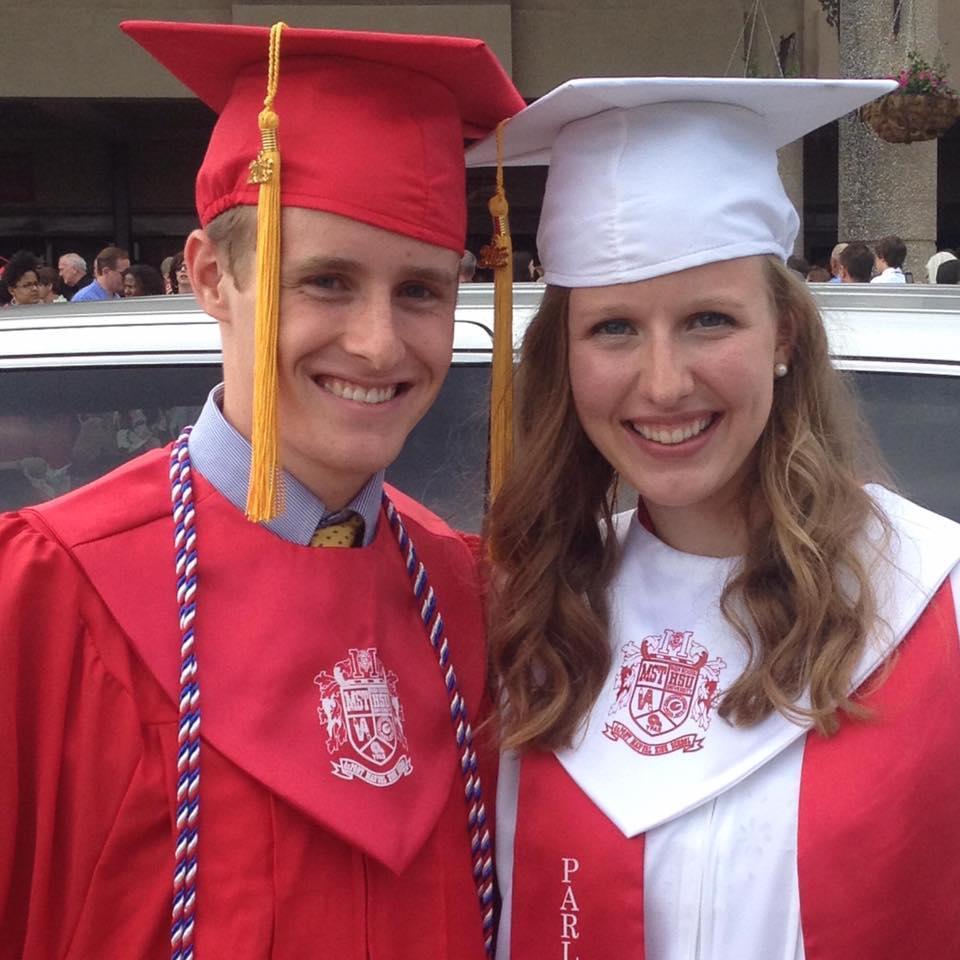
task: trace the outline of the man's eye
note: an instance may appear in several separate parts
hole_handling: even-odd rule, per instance
[[[336,275],[321,275],[310,278],[309,285],[322,290],[338,291],[344,289],[344,284],[342,278]]]
[[[408,298],[420,300],[424,300],[432,298],[436,296],[435,291],[431,288],[424,284],[418,283],[410,283],[401,286],[401,295]]]
[[[620,319],[608,319],[596,323],[591,329],[591,335],[608,336],[623,336],[632,333],[633,329],[631,325],[628,321]]]
[[[690,318],[691,326],[699,328],[711,329],[734,325],[734,320],[728,315],[717,312],[704,312],[695,315]]]

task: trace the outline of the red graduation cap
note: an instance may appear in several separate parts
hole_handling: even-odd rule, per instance
[[[495,56],[482,41],[473,39],[294,28],[283,30],[278,85],[273,109],[279,118],[278,140],[283,159],[280,203],[335,213],[462,253],[466,229],[463,139],[483,136],[525,104]],[[128,20],[120,26],[219,115],[196,185],[197,208],[202,225],[233,206],[258,203],[258,184],[248,182],[250,162],[262,149],[257,120],[267,88],[269,27]]]
[[[196,184],[196,203],[202,225],[238,204],[258,206],[254,397],[247,516],[254,521],[270,520],[280,510],[279,445],[276,387],[276,361],[279,321],[280,213],[282,206],[296,206],[340,215],[462,254],[466,229],[464,137],[482,137],[525,104],[498,61],[482,41],[472,39],[291,28],[281,23],[271,27],[127,20],[120,27],[219,114]]]

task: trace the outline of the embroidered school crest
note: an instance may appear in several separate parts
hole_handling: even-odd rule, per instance
[[[406,752],[407,742],[403,729],[403,709],[398,696],[396,675],[381,663],[376,647],[361,649],[350,648],[348,658],[335,663],[332,673],[323,671],[313,679],[320,692],[320,704],[316,711],[326,733],[326,746],[329,754],[348,754],[331,761],[332,773],[345,780],[359,779],[374,786],[387,787],[413,772],[412,762]]]
[[[610,716],[620,715],[621,719],[605,725],[603,734],[611,740],[621,740],[637,753],[646,756],[658,756],[678,751],[691,752],[703,748],[703,736],[698,734],[709,727],[712,711],[720,694],[719,674],[727,665],[720,657],[710,661],[707,649],[693,639],[693,632],[665,629],[661,636],[646,636],[638,643],[632,640],[623,648],[621,664],[617,676],[615,700],[608,712]]]

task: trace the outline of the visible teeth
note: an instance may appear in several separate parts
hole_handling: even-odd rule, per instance
[[[675,445],[698,435],[709,426],[712,421],[712,417],[708,416],[699,419],[681,428],[649,427],[635,423],[631,425],[634,430],[647,440],[666,445]]]
[[[367,388],[347,382],[332,379],[322,381],[323,388],[340,398],[357,401],[369,404],[378,404],[386,402],[394,397],[397,389],[396,385],[377,388]]]

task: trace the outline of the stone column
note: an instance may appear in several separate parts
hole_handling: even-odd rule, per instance
[[[862,240],[871,243],[888,234],[898,234],[909,246],[906,267],[919,283],[925,280],[925,261],[935,250],[937,206],[937,140],[906,144],[890,144],[880,139],[854,115],[839,120],[839,182],[838,241]],[[939,0],[901,0],[899,34],[894,33],[894,16],[898,0],[842,0],[840,20],[840,64],[842,77],[861,78],[895,74],[906,62],[907,50],[916,50],[931,61],[937,50]]]

